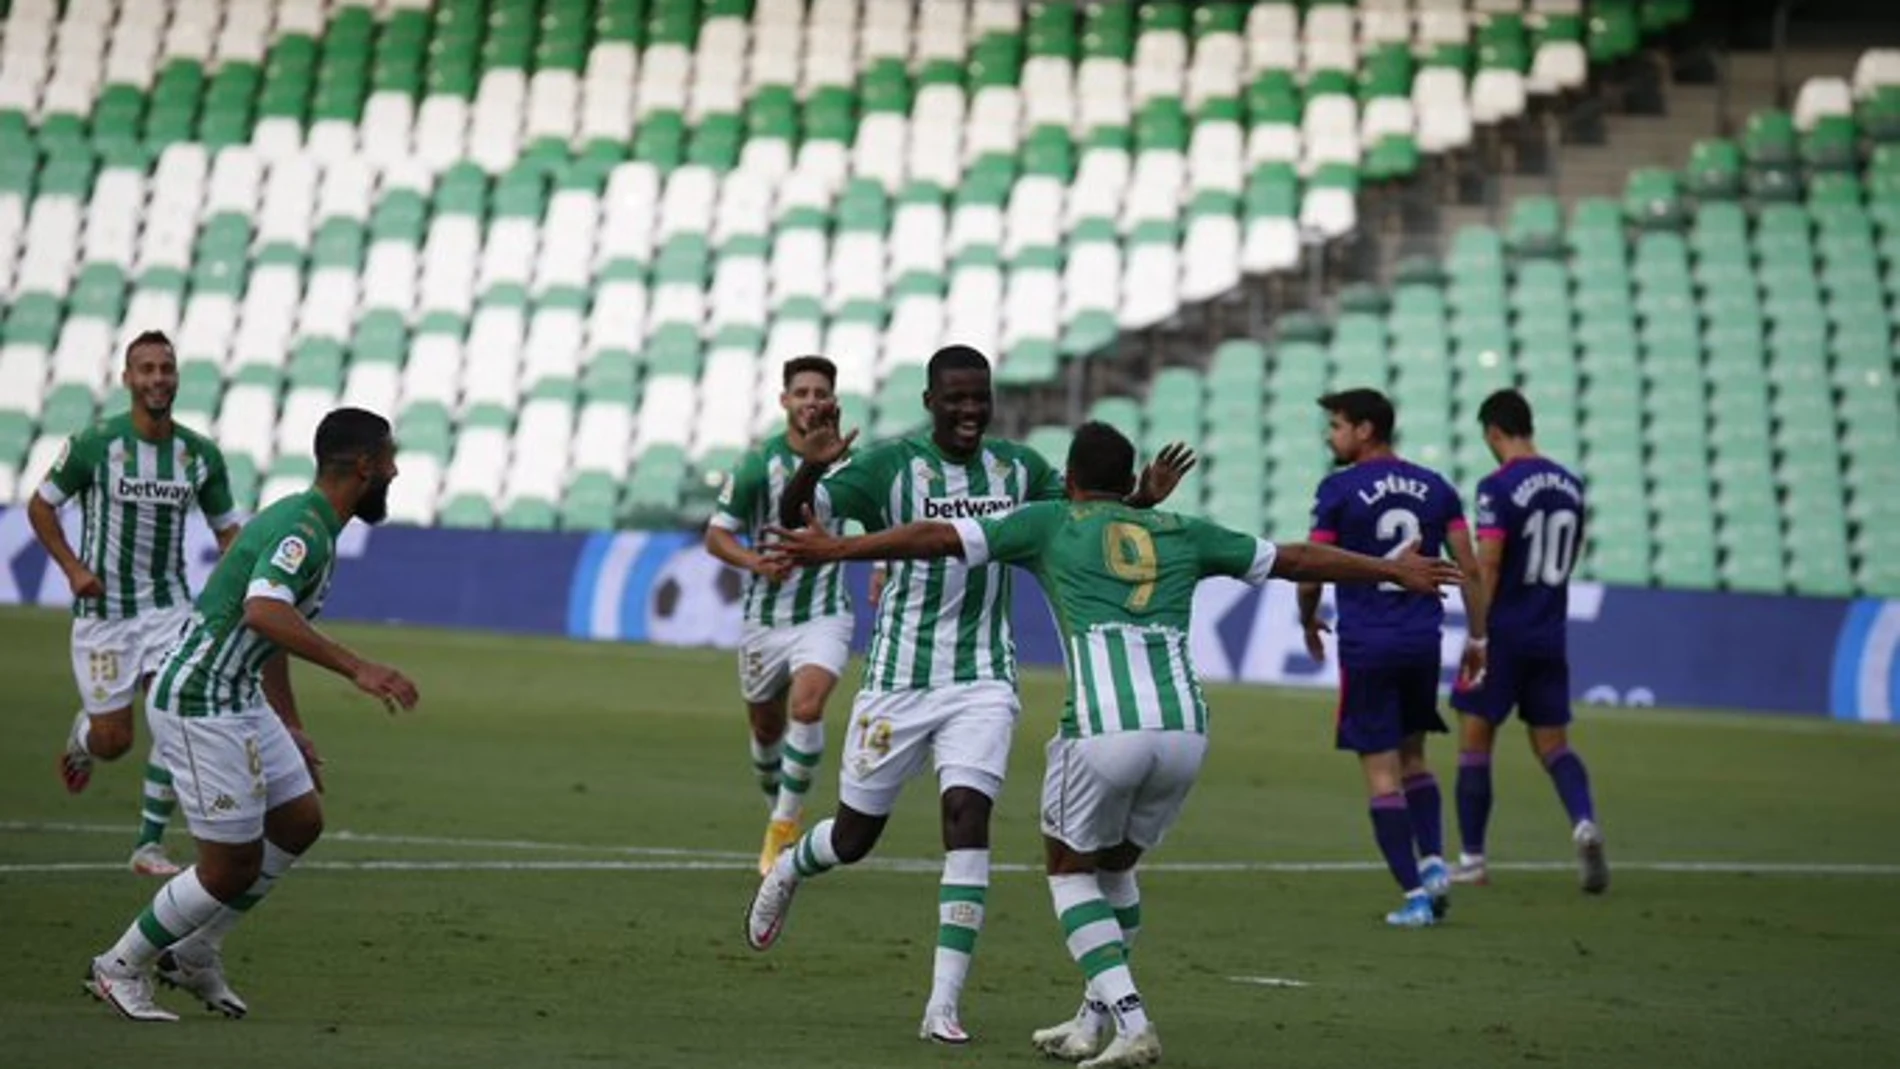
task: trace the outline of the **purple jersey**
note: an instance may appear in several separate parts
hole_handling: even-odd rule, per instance
[[[1466,531],[1462,502],[1455,488],[1438,473],[1394,456],[1354,464],[1329,476],[1318,486],[1311,541],[1337,544],[1343,549],[1374,556],[1393,556],[1409,541],[1418,540],[1421,555],[1442,556],[1448,535]],[[1391,584],[1337,586],[1336,595],[1341,663],[1348,667],[1438,659],[1444,609],[1439,599],[1410,594]]]
[[[1504,542],[1504,551],[1489,617],[1490,633],[1496,643],[1524,653],[1563,655],[1566,646],[1567,584],[1583,544],[1585,505],[1582,481],[1569,470],[1541,456],[1510,461],[1478,484],[1476,508],[1479,538]]]

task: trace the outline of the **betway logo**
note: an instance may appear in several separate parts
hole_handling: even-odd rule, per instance
[[[1016,503],[1010,497],[942,498],[929,498],[924,501],[923,520],[937,520],[978,519],[1006,514],[1014,509]]]
[[[151,479],[134,479],[119,475],[115,489],[115,497],[122,501],[149,502],[181,506],[187,503],[192,493],[192,487],[189,483],[167,482]]]

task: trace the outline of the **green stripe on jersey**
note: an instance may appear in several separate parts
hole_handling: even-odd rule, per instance
[[[108,617],[121,618],[132,615],[138,602],[138,585],[136,571],[140,545],[140,518],[138,506],[128,499],[118,507],[121,529],[116,550],[115,582],[108,581]],[[138,439],[128,431],[121,439],[122,459],[122,472],[126,479],[136,482],[140,476]],[[111,594],[116,588],[117,600],[113,602]]]
[[[159,609],[170,609],[175,603],[172,590],[171,570],[174,540],[174,520],[178,521],[177,526],[182,527],[182,516],[175,516],[175,510],[167,508],[153,508],[152,513],[152,536],[151,549],[147,563],[152,587],[152,606]],[[156,461],[154,476],[161,483],[171,483],[174,478],[175,444],[170,441],[150,447]]]

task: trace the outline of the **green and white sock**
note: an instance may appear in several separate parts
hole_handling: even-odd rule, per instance
[[[1105,900],[1112,910],[1121,932],[1124,957],[1130,959],[1141,927],[1141,912],[1139,888],[1133,869],[1121,872],[1105,870],[1098,871],[1097,880]],[[1084,1010],[1092,1017],[1095,1028],[1106,1028],[1110,1022],[1108,1006],[1090,989],[1085,991]]]
[[[831,834],[834,821],[826,818],[811,829],[790,849],[781,854],[778,864],[782,866],[789,865],[797,878],[802,879],[818,876],[838,866],[839,859],[832,845]]]
[[[272,889],[276,883],[296,864],[301,856],[284,850],[266,840],[260,874],[256,882],[243,894],[223,905],[212,917],[175,945],[178,952],[220,949],[224,938]]]
[[[161,841],[175,808],[176,797],[171,773],[157,764],[148,762],[145,767],[143,789],[142,822],[137,846],[157,844]]]
[[[784,740],[778,772],[778,789],[773,820],[798,820],[802,814],[806,797],[823,754],[824,742],[824,726],[822,722],[804,723],[792,721]]]
[[[1119,1033],[1130,1036],[1146,1029],[1149,1021],[1132,977],[1115,912],[1106,901],[1096,876],[1092,873],[1048,876],[1051,898],[1071,954],[1081,968],[1092,995],[1107,1007]]]
[[[749,742],[752,762],[762,791],[769,802],[776,801],[780,786],[781,742],[762,743],[755,737],[750,737]]]
[[[990,875],[990,851],[986,849],[962,849],[947,851],[939,893],[939,927],[934,958],[933,983],[930,1005],[957,1005],[968,974],[974,949],[984,921],[986,898]]]
[[[197,875],[196,866],[187,868],[160,888],[153,900],[107,953],[107,957],[137,969],[147,968],[168,948],[194,932],[218,913],[222,906],[203,886]]]

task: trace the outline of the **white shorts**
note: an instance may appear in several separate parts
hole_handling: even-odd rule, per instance
[[[74,618],[71,634],[71,655],[73,671],[85,711],[93,716],[131,708],[143,679],[157,672],[164,658],[181,635],[192,614],[188,605],[148,612],[126,619]]]
[[[1020,703],[1014,687],[1004,682],[984,681],[936,688],[885,692],[860,692],[855,701],[841,763],[840,802],[869,816],[887,816],[906,783],[924,770],[926,758],[933,759],[941,792],[960,787],[976,790],[993,800],[1000,794]]]
[[[1080,852],[1095,852],[1131,842],[1145,851],[1158,846],[1177,819],[1200,770],[1208,748],[1205,734],[1179,731],[1130,731],[1080,738],[1055,737],[1048,744],[1041,812],[1042,833]]]
[[[299,749],[282,721],[267,707],[238,713],[200,717],[180,717],[162,708],[148,708],[147,717],[153,736],[154,760],[172,772],[176,797],[194,838],[224,843],[249,843],[263,838],[266,812],[314,790],[314,784]]]
[[[748,703],[766,702],[786,692],[794,673],[806,667],[817,667],[836,677],[841,676],[849,659],[854,620],[851,616],[838,615],[817,618],[800,625],[779,627],[746,626],[739,648],[739,669],[742,697]]]

